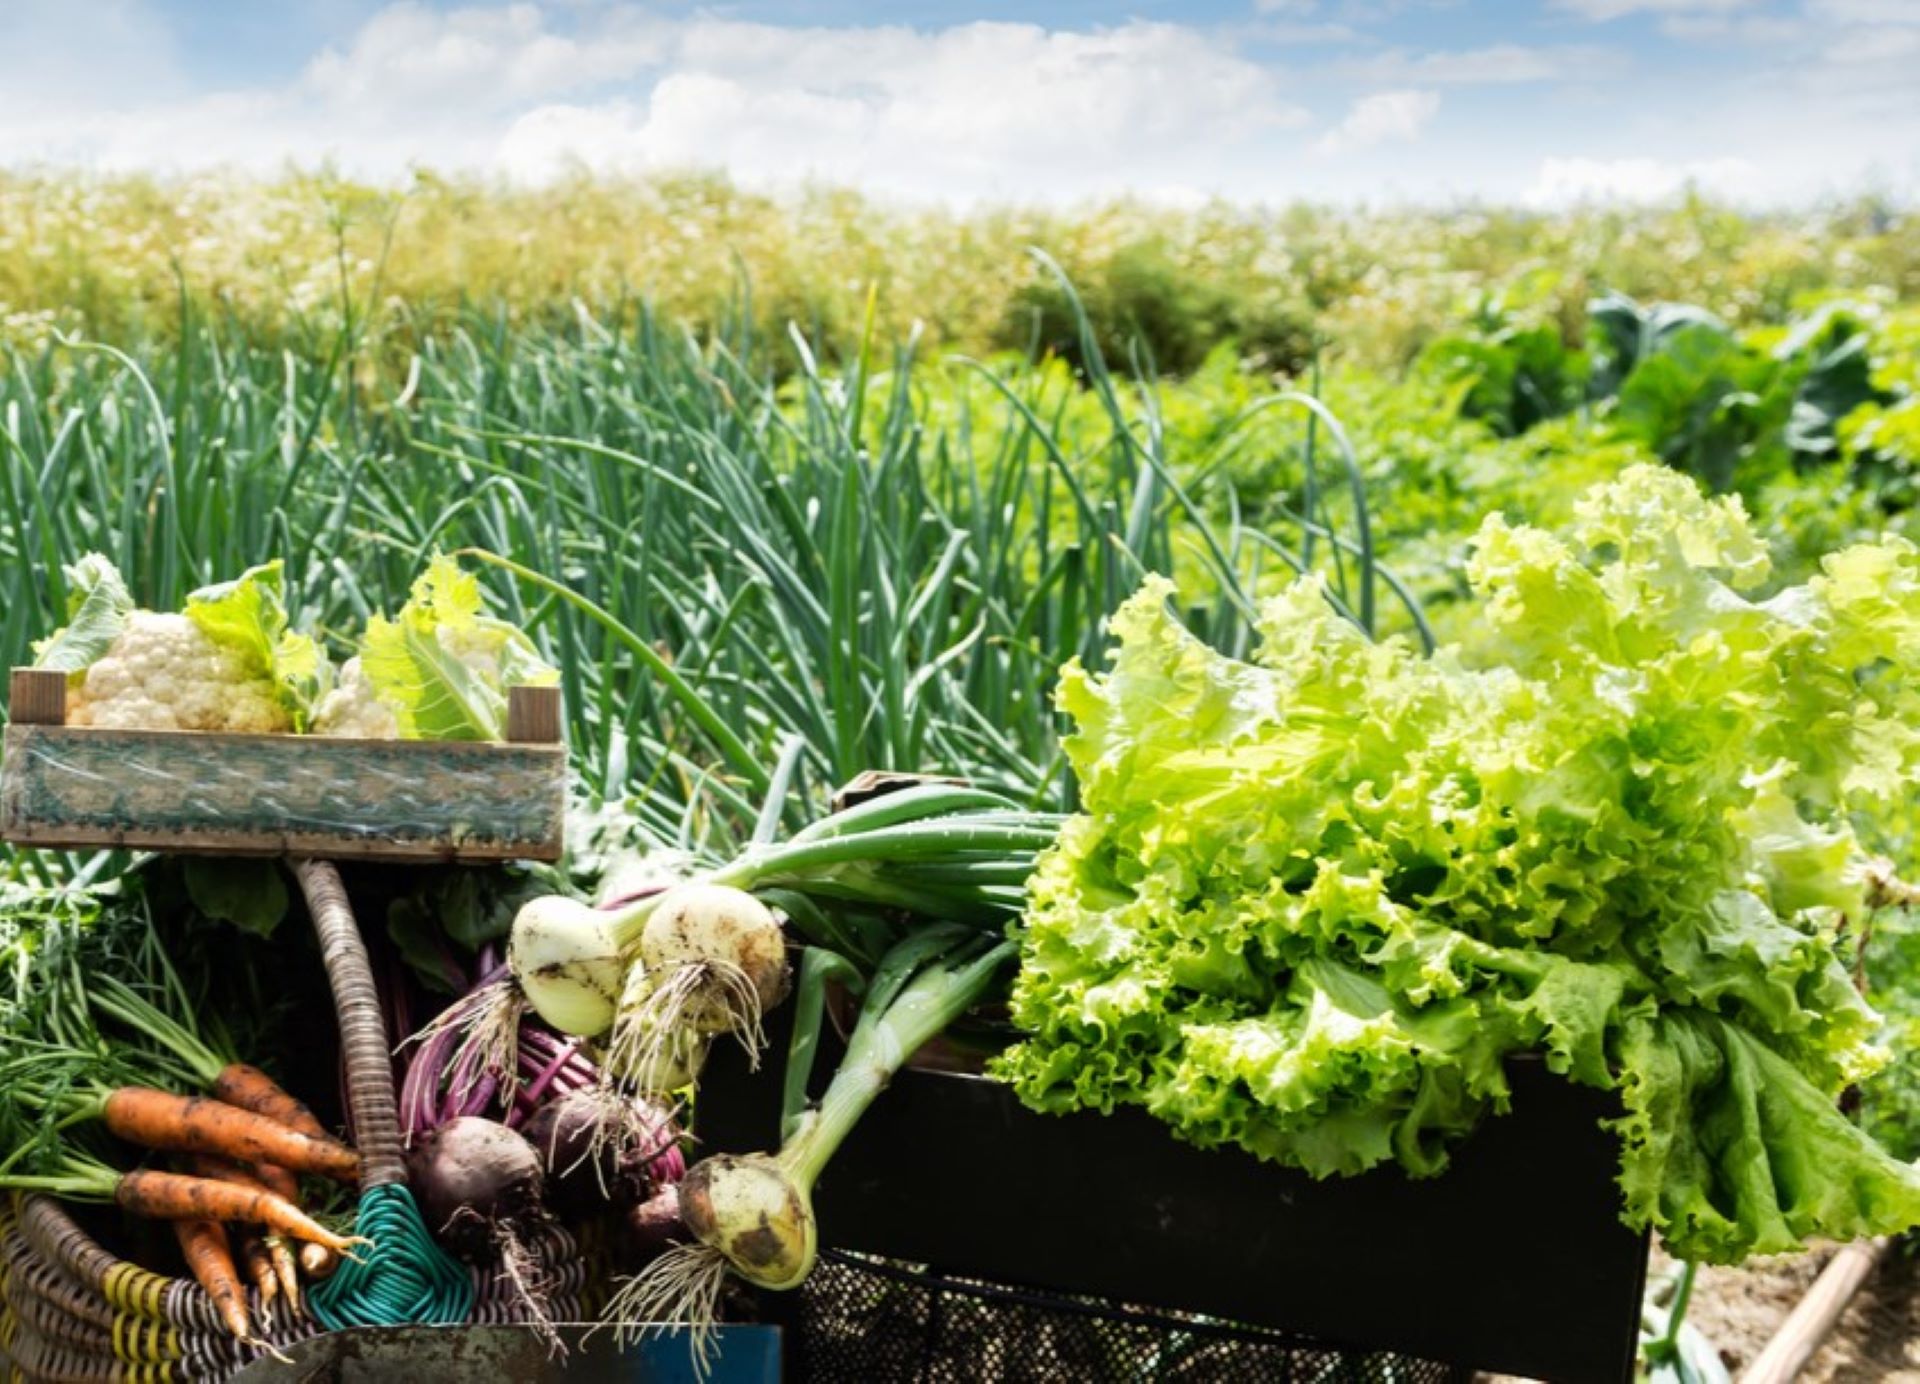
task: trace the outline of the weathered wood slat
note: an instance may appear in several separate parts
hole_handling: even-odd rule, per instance
[[[559,687],[518,685],[509,688],[506,740],[513,743],[547,743],[563,740],[561,693]]]
[[[0,778],[0,837],[27,845],[68,848],[123,846],[176,852],[437,861],[557,858],[562,848],[566,771],[564,745],[326,739],[278,735],[226,735],[15,724],[7,726]]]
[[[67,675],[57,670],[34,668],[15,668],[10,671],[8,708],[10,721],[18,724],[59,725],[64,724],[67,683]]]

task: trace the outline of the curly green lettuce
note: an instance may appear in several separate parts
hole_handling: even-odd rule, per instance
[[[1659,1229],[1676,1254],[1718,1262],[1793,1248],[1809,1237],[1887,1233],[1920,1223],[1920,1171],[1887,1155],[1836,1110],[1837,1092],[1880,1066],[1875,1019],[1840,964],[1839,937],[1864,912],[1867,863],[1847,814],[1911,791],[1920,763],[1920,552],[1897,538],[1836,554],[1810,583],[1760,599],[1768,558],[1736,499],[1709,500],[1678,473],[1642,465],[1588,495],[1559,533],[1488,520],[1469,567],[1481,612],[1471,642],[1425,657],[1403,642],[1372,643],[1331,610],[1317,581],[1304,579],[1267,605],[1251,663],[1219,655],[1169,613],[1170,583],[1154,578],[1113,619],[1113,666],[1100,676],[1070,664],[1059,690],[1083,806],[1032,879],[1013,1014],[1027,1035],[998,1067],[1033,1107],[1056,1111],[1144,1106],[1199,1145],[1232,1145],[1323,1177],[1394,1163],[1419,1176],[1440,1172],[1455,1142],[1508,1106],[1506,1059],[1533,1052],[1571,1080],[1620,1092],[1624,1218]]]

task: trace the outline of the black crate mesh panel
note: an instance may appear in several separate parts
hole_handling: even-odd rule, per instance
[[[1150,1381],[1160,1384],[1467,1384],[1471,1371],[1391,1353],[1339,1349],[1276,1331],[1115,1304],[1105,1300],[1040,1292],[942,1275],[936,1271],[824,1250],[788,1318],[792,1369],[799,1384],[1058,1384],[1062,1381]]]

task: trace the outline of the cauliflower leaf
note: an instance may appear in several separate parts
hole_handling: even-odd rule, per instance
[[[63,568],[68,583],[67,624],[53,635],[35,644],[35,666],[78,675],[105,654],[125,630],[136,604],[115,564],[96,551]]]
[[[514,685],[552,685],[558,681],[557,671],[545,663],[526,634],[506,621],[487,615],[477,578],[461,570],[455,559],[439,554],[415,582],[408,602],[392,620],[376,614],[368,621],[360,655],[363,674],[377,698],[393,712],[402,737],[459,740],[498,740],[504,737],[508,688]]]
[[[188,595],[184,613],[211,641],[237,655],[247,675],[270,682],[295,731],[307,730],[315,708],[331,686],[332,669],[325,652],[311,636],[292,631],[284,602],[282,562],[278,559],[247,570],[231,581],[203,587]]]

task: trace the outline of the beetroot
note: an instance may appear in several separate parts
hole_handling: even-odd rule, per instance
[[[621,1209],[645,1202],[661,1187],[677,1181],[686,1168],[679,1147],[681,1132],[670,1113],[644,1100],[601,1088],[575,1091],[544,1103],[521,1129],[545,1166],[547,1194],[555,1208],[568,1216],[588,1216],[610,1204]]]
[[[627,1272],[638,1272],[672,1246],[689,1242],[694,1238],[682,1216],[677,1186],[664,1184],[649,1200],[631,1205],[622,1213],[614,1245],[617,1260]]]
[[[543,1201],[544,1176],[540,1157],[526,1138],[496,1121],[463,1115],[437,1127],[418,1142],[408,1156],[410,1179],[430,1228],[451,1249],[474,1262],[492,1262],[495,1256],[520,1245],[549,1219]]]

